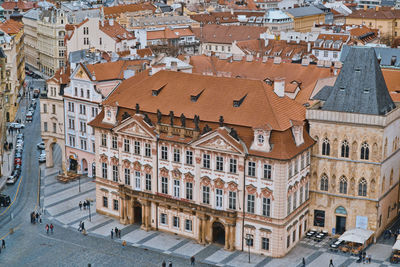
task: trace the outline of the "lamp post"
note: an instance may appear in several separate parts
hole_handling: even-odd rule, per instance
[[[253,239],[253,235],[251,234],[246,234],[245,241],[246,239],[246,243],[248,247],[248,263],[250,263],[250,246],[252,246]]]

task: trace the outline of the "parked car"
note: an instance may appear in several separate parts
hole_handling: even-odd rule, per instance
[[[17,164],[14,166],[14,170],[18,170],[21,171],[21,164]]]
[[[45,145],[44,142],[41,142],[37,144],[37,148],[41,150],[44,150],[45,149]]]
[[[6,183],[9,184],[13,184],[18,180],[20,173],[18,170],[14,170],[12,174],[8,177]]]
[[[39,163],[43,163],[46,162],[46,156],[43,152],[42,154],[40,154],[38,159],[39,161]]]
[[[33,113],[32,112],[28,112],[26,115],[26,121],[32,121],[33,119]]]
[[[22,156],[22,153],[18,152],[15,153],[15,158],[20,158],[21,160]]]
[[[24,138],[24,134],[23,133],[19,133],[16,138],[18,139],[16,140],[22,139],[23,140]]]
[[[10,127],[16,129],[26,128],[25,127],[25,125],[21,123],[12,122],[11,124],[10,122]]]
[[[21,165],[22,161],[21,163],[21,158],[14,158],[14,164],[17,165]]]
[[[22,155],[23,149],[21,148],[19,148],[14,151],[17,153],[21,153]]]
[[[19,143],[20,144],[17,144],[15,148],[18,149],[23,149],[23,144]]]
[[[30,108],[29,106],[28,112],[31,112],[33,114],[34,113],[34,109],[32,105]]]
[[[0,206],[9,206],[11,202],[11,200],[9,196],[2,194],[0,194]]]

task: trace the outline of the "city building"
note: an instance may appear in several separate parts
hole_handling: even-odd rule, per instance
[[[25,1],[19,0],[17,1],[4,1],[1,5],[1,6],[3,9],[3,15],[6,19],[10,19],[10,17],[13,13],[17,11],[21,13],[29,11],[29,10],[34,8],[37,6],[38,2],[32,1]]]
[[[199,48],[200,44],[199,41],[189,26],[176,26],[174,27],[171,26],[159,28],[149,29],[146,30],[147,36],[146,38],[147,42],[147,46],[156,53],[165,53],[176,56],[183,53],[186,54],[194,54],[198,53]]]
[[[125,29],[113,19],[105,20],[102,18],[89,18],[76,25],[66,25],[66,35],[64,40],[67,52],[67,53],[90,48],[108,52],[112,52],[116,53],[121,52],[128,52],[132,55],[136,53],[136,40],[134,35]]]
[[[45,144],[46,158],[46,167],[53,167],[57,164],[61,164],[60,168],[65,172],[66,168],[65,163],[65,136],[64,129],[65,131],[64,110],[64,102],[63,98],[65,89],[68,85],[70,80],[70,68],[67,66],[58,69],[56,73],[51,78],[46,81],[46,92],[41,92],[40,101],[41,138]],[[54,162],[53,155],[58,152],[61,156],[61,162]]]
[[[201,244],[216,243],[224,245],[226,250],[247,249],[246,238],[252,252],[275,257],[284,256],[302,237],[307,229],[310,151],[314,143],[304,127],[304,106],[282,95],[282,85],[277,82],[275,88],[262,81],[208,76],[169,71],[160,71],[150,77],[138,79],[134,77],[123,82],[103,103],[103,109],[90,124],[95,129],[96,151],[96,212],[118,218],[122,224],[141,223],[142,229],[166,231],[195,239]]]
[[[24,14],[22,21],[24,25],[24,31],[25,35],[24,39],[25,53],[25,64],[29,67],[33,68],[35,70],[39,70],[39,54],[38,49],[37,32],[37,28],[40,11],[39,9],[31,9]]]
[[[391,99],[376,55],[373,48],[361,47],[352,47],[348,53],[339,75],[334,85],[325,87],[313,97],[319,101],[307,110],[306,117],[310,126],[310,134],[317,143],[313,149],[311,173],[312,171],[310,214],[309,212],[310,227],[325,230],[332,234],[340,234],[355,227],[372,230],[376,239],[398,214],[399,174],[398,163],[400,159],[399,147],[400,117],[400,108]]]
[[[67,17],[65,11],[58,9],[51,9],[47,10],[41,10],[38,17],[37,24],[37,39],[38,67],[41,73],[43,73],[46,77],[50,77],[54,75],[58,69],[65,66],[65,56],[66,50],[64,38],[66,33],[65,27],[67,24]],[[30,40],[34,46],[35,39],[34,28],[30,28]]]
[[[87,124],[96,117],[100,109],[101,102],[106,98],[121,81],[130,77],[142,71],[144,65],[149,62],[145,60],[131,61],[118,60],[120,61],[92,64],[79,63],[71,74],[69,86],[65,88],[64,95],[65,145],[65,150],[67,161],[67,171],[87,175],[92,178],[95,174],[95,152],[96,150],[94,130]]]
[[[145,29],[165,27],[185,26],[196,27],[200,27],[200,23],[194,20],[193,20],[186,16],[151,16],[149,17],[132,17],[130,21],[131,21],[129,26],[127,29],[131,31],[137,29]]]
[[[302,7],[292,8],[285,11],[292,18],[294,22],[294,31],[303,32],[307,32],[311,31],[311,28],[316,24],[325,23],[325,13],[321,10],[314,6],[304,6],[306,7]]]
[[[129,4],[117,5],[108,7],[104,7],[102,11],[106,19],[115,19],[119,24],[125,28],[129,28],[133,18],[144,17],[148,16],[150,17],[155,14],[156,8],[152,3],[147,2],[143,3]]]
[[[268,28],[272,33],[276,34],[282,32],[280,31],[285,31],[292,30],[293,28],[293,19],[284,12],[280,10],[267,10],[264,16],[262,17],[249,17],[246,24],[247,25],[263,26]]]
[[[8,20],[0,24],[0,43],[6,58],[6,76],[3,81],[5,84],[5,97],[6,103],[9,103],[9,107],[6,113],[6,122],[14,121],[16,113],[18,109],[19,98],[24,94],[25,72],[25,63],[24,40],[24,28],[21,22],[13,20]]]
[[[2,48],[0,46],[0,76],[1,80],[0,87],[0,143],[2,144],[6,141],[7,135],[6,128],[7,130],[7,125],[6,114],[9,108],[10,104],[7,100],[8,100],[9,96],[8,97],[5,89],[6,65],[6,56]],[[0,148],[0,176],[4,176],[8,175],[10,171],[11,171],[9,167],[3,169],[4,151],[4,146],[2,145]],[[1,41],[1,35],[0,38]]]
[[[391,46],[391,40],[399,36],[400,36],[400,10],[396,9],[392,9],[385,7],[380,8],[379,7],[372,9],[368,9],[354,10],[351,14],[346,17],[346,24],[355,25],[364,25],[372,29],[379,30],[381,38],[385,38],[389,39]]]
[[[347,44],[350,40],[350,34],[334,33],[330,34],[319,34],[317,38],[314,42],[312,46],[312,53],[318,60],[322,61],[326,61],[330,62],[339,61],[343,45]]]
[[[226,54],[243,54],[239,49],[234,49],[234,42],[241,41],[258,39],[260,38],[260,34],[265,33],[269,30],[265,27],[244,26],[240,25],[241,26],[234,25],[230,26],[216,25],[210,24],[193,30],[201,43],[200,50],[200,54],[206,54],[212,52],[219,54],[221,53]]]

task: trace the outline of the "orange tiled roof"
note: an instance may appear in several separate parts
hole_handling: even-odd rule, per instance
[[[22,30],[24,25],[21,22],[10,19],[0,24],[0,29],[4,32],[10,35],[14,35],[18,33]]]
[[[301,83],[299,92],[295,99],[298,102],[302,104],[309,102],[310,97],[318,79],[320,79],[333,76],[330,68],[320,68],[315,65],[303,66],[301,64],[287,63],[274,64],[272,60],[269,60],[263,64],[261,60],[255,60],[248,62],[244,60],[240,61],[235,61],[221,60],[215,57],[209,57],[202,55],[200,56],[192,56],[189,64],[193,66],[193,73],[205,73],[215,75],[225,74],[231,77],[237,77],[262,80],[268,79],[273,80],[284,77],[286,86],[293,81]]]
[[[192,36],[194,35],[193,31],[189,28],[181,28],[171,29],[167,27],[167,28],[162,29],[158,30],[147,31],[147,40],[167,39],[175,39],[179,38],[183,36]]]
[[[46,81],[48,82],[54,82],[60,85],[63,84],[69,84],[71,71],[70,66],[70,64],[66,64],[68,65],[64,68],[59,68],[56,72],[51,78]]]
[[[246,40],[259,39],[261,33],[265,33],[268,29],[265,27],[260,27],[237,25],[231,25],[227,26],[221,25],[214,25],[203,25],[202,29],[198,28],[194,28],[193,31],[196,35],[198,39],[203,42],[212,43],[217,43],[230,44],[236,41],[242,41]]]
[[[89,64],[85,65],[91,75],[95,74],[96,81],[117,80],[122,80],[124,77],[124,71],[130,69],[134,66],[142,66],[148,60],[117,60],[119,61],[102,63],[93,64]]]
[[[143,49],[137,49],[137,54],[142,58],[147,56],[151,56],[153,55],[153,51],[149,48],[145,48]]]
[[[382,68],[382,72],[388,89],[391,97],[395,102],[400,102],[400,70],[396,69],[394,69]]]
[[[115,20],[111,26],[109,20],[105,21],[103,26],[100,21],[99,23],[99,27],[101,31],[108,35],[112,38],[117,41],[126,40],[130,40],[135,39],[135,38],[134,34],[130,33],[117,22]]]
[[[143,3],[139,4],[135,4],[119,5],[111,7],[104,7],[104,15],[107,17],[116,17],[120,15],[121,13],[134,12],[145,10],[151,10],[153,14],[154,13],[156,9],[156,7],[150,3]]]
[[[147,111],[155,113],[159,108],[162,113],[168,114],[171,109],[177,114],[183,113],[188,117],[192,118],[198,114],[203,121],[218,121],[219,116],[215,117],[215,113],[224,116],[226,123],[241,125],[251,127],[256,127],[267,124],[275,130],[283,131],[291,127],[291,120],[305,120],[305,110],[302,105],[286,97],[280,98],[272,91],[268,89],[264,81],[256,80],[218,77],[169,71],[160,71],[138,84],[132,84],[127,80],[120,85],[115,92],[104,101],[103,105],[114,105],[117,101],[119,107],[134,109],[136,103],[140,103],[141,108]],[[233,106],[233,100],[240,100],[243,96],[247,96],[239,108]],[[195,103],[191,101],[191,95],[195,95],[202,91],[201,97]],[[152,96],[152,91],[162,88],[159,97]],[[132,95],[135,95],[135,101],[132,101]],[[256,116],[249,116],[249,114],[259,114]],[[175,103],[179,98],[179,106]]]
[[[33,2],[19,1],[16,2],[12,1],[5,1],[7,2],[3,2],[1,6],[6,10],[14,10],[16,6],[19,10],[26,11],[31,9],[37,7],[37,2]]]
[[[364,9],[357,10],[353,10],[352,14],[348,15],[348,18],[354,18],[375,19],[395,19],[400,17],[400,10],[397,10],[383,7],[378,10],[370,8],[372,9],[362,10]]]

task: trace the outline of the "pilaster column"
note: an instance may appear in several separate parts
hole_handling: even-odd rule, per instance
[[[204,242],[203,237],[202,239],[203,235],[202,233],[203,231],[202,227],[203,223],[203,218],[199,216],[198,219],[199,219],[198,234],[198,242],[201,244],[205,243]]]
[[[120,223],[122,224],[126,224],[126,209],[125,211],[126,206],[125,201],[126,203],[126,198],[120,197],[121,201],[120,216]]]
[[[203,244],[206,244],[207,243],[206,234],[207,225],[209,224],[208,220],[205,218],[202,223],[202,238]]]
[[[230,237],[230,225],[226,225],[225,228],[225,245],[224,249],[227,250],[231,249],[230,248],[230,241],[229,243]]]
[[[132,198],[127,201],[127,219],[129,224],[133,224],[134,222],[133,205],[133,200]]]
[[[232,251],[235,249],[235,239],[236,225],[234,224],[230,226],[230,246],[229,250]]]

